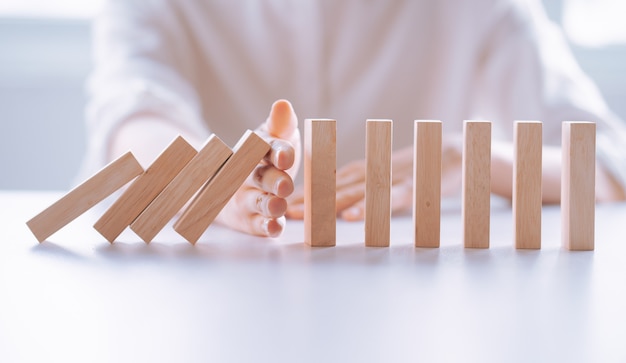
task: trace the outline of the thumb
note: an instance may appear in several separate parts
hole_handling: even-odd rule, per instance
[[[291,103],[286,100],[282,99],[274,102],[271,108],[269,116],[266,121],[265,125],[266,129],[270,136],[285,139],[287,139],[291,137],[297,128],[297,117]]]

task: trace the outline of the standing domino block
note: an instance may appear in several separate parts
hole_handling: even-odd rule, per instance
[[[440,247],[441,189],[442,147],[442,121],[415,120],[414,129],[414,164],[413,175],[414,179],[413,192],[413,207],[414,241],[416,247]]]
[[[594,250],[595,198],[596,124],[591,122],[564,122],[562,126],[562,182],[561,193],[562,227],[562,242],[564,247],[570,250]]]
[[[304,133],[304,219],[305,243],[313,247],[336,246],[336,120],[324,119],[306,119]]]
[[[201,190],[174,225],[174,229],[182,236],[194,245],[209,226],[258,164],[270,150],[270,145],[251,130],[247,130],[235,147],[232,155],[217,173]]]
[[[211,178],[232,154],[232,150],[220,139],[215,135],[211,135],[197,154],[185,166],[180,172],[147,207],[131,225],[131,229],[148,244],[159,232],[184,206],[202,186],[206,182]]]
[[[464,121],[464,134],[462,160],[462,214],[464,247],[469,248],[488,248],[490,234],[490,189],[491,145],[491,121]]]
[[[392,144],[392,120],[366,120],[366,178],[365,185],[366,189],[365,204],[365,245],[372,247],[388,247],[390,242],[391,198],[391,189],[392,173],[391,166]]]
[[[513,175],[513,196],[512,200],[515,247],[519,249],[541,249],[541,221],[542,199],[542,123],[538,121],[516,121],[514,125],[514,152]]]
[[[95,224],[94,228],[111,243],[122,233],[124,229],[132,223],[149,204],[198,152],[179,135],[146,170],[143,174],[139,176],[113,204]]]
[[[143,169],[132,154],[128,152],[106,166],[93,176],[69,192],[53,204],[26,223],[40,243],[70,222],[119,189],[143,172]]]

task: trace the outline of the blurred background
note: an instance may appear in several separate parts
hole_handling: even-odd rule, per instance
[[[90,20],[100,7],[100,0],[1,0],[0,5],[0,189],[65,190],[72,186],[80,165],[85,147],[84,110],[85,98],[85,79],[91,69],[90,40]],[[608,103],[617,114],[626,120],[626,23],[621,18],[626,12],[626,0],[543,0],[550,19],[562,27],[582,68],[595,80]]]

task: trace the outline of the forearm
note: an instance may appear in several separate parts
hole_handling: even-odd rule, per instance
[[[176,136],[181,135],[194,147],[200,146],[200,141],[194,135],[190,135],[176,125],[169,122],[163,118],[153,114],[138,114],[124,121],[112,135],[109,145],[107,156],[109,161],[130,150],[144,168],[150,165],[154,160],[172,141]]]

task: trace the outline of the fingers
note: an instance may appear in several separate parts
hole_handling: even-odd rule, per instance
[[[391,190],[391,214],[406,213],[411,210],[412,204],[412,185],[409,183],[402,183],[393,186]],[[366,200],[363,198],[341,212],[341,218],[347,221],[356,221],[363,220],[365,217]]]
[[[285,172],[269,165],[257,167],[253,175],[253,179],[256,186],[260,188],[263,192],[271,193],[281,198],[286,198],[293,192],[294,188],[293,179]]]
[[[353,206],[358,202],[365,198],[365,183],[357,183],[337,190],[336,199],[336,209],[337,213],[341,213],[345,210]]]
[[[266,218],[260,215],[253,215],[246,219],[244,223],[240,223],[232,228],[243,232],[262,237],[279,237],[283,232],[285,224],[285,217],[273,218]]]
[[[288,170],[294,166],[295,158],[295,151],[293,145],[289,142],[285,140],[279,139],[275,139],[270,142],[271,148],[267,155],[265,156],[265,160],[272,165],[281,170]]]
[[[364,189],[360,192],[355,188],[348,191],[342,191],[337,194],[337,210],[340,217],[345,220],[350,221],[356,221],[365,219],[365,193]],[[406,213],[410,211],[412,206],[412,185],[409,183],[402,183],[392,186],[392,193],[391,208],[392,214]],[[298,188],[288,199],[288,204],[286,217],[292,219],[304,219],[304,201],[302,188]]]
[[[362,159],[358,161],[355,161],[348,164],[338,170],[336,176],[337,189],[340,189],[349,185],[357,183],[365,183],[365,163]]]
[[[297,129],[297,117],[293,108],[289,101],[285,100],[278,100],[272,105],[269,116],[266,121],[265,125],[266,129],[270,136],[285,139],[290,139]]]
[[[287,205],[285,200],[270,194],[265,193],[256,188],[248,186],[243,186],[227,204],[218,217],[218,221],[222,224],[230,228],[249,234],[266,237],[278,237],[282,232],[285,225],[285,219],[284,215]]]
[[[229,226],[236,230],[246,233],[262,237],[277,237],[281,235],[284,229],[285,223],[285,217],[273,218],[267,218],[260,215],[252,215],[248,218],[244,219],[240,223]]]
[[[267,218],[277,218],[281,217],[286,213],[287,207],[287,203],[285,199],[266,193],[261,193],[255,189],[250,189],[241,192],[243,193],[242,199],[244,202],[246,208],[250,214],[257,214]]]

